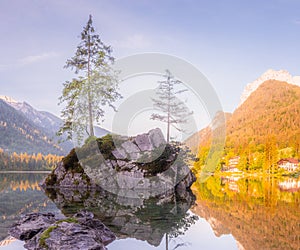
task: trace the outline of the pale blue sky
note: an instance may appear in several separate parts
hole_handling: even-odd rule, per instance
[[[233,111],[239,102],[240,96],[246,84],[254,80],[269,68],[287,70],[294,75],[300,75],[300,0],[213,0],[207,1],[179,0],[157,1],[139,0],[133,1],[73,0],[0,0],[0,29],[1,33],[0,60],[0,94],[12,96],[16,99],[27,101],[37,108],[59,114],[60,109],[57,105],[63,82],[72,76],[71,72],[63,68],[66,59],[72,56],[79,41],[79,35],[90,14],[94,16],[94,25],[104,42],[113,46],[115,58],[143,52],[163,52],[180,57],[195,65],[209,79],[219,95],[225,111]]]

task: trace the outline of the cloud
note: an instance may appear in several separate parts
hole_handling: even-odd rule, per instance
[[[59,54],[55,52],[46,52],[36,55],[30,55],[16,60],[15,63],[5,64],[0,64],[0,71],[6,70],[8,69],[17,68],[23,66],[25,66],[43,61],[49,59],[59,56]]]
[[[58,54],[54,52],[48,52],[37,55],[31,55],[18,59],[18,64],[22,65],[26,65],[39,62],[48,59],[53,58],[58,56]]]
[[[143,49],[148,47],[152,44],[151,43],[144,35],[140,34],[135,34],[125,38],[124,40],[115,40],[111,42],[114,48],[115,47],[116,47],[128,49]]]

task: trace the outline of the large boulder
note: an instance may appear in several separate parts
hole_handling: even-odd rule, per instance
[[[106,249],[106,246],[117,238],[100,220],[94,218],[94,215],[90,212],[82,211],[77,213],[72,217],[61,219],[56,218],[55,215],[50,213],[46,214],[37,213],[25,215],[18,223],[14,225],[10,231],[11,235],[18,239],[27,241],[24,246],[28,250],[43,249],[50,249],[79,250],[86,249],[84,250]]]
[[[50,213],[31,213],[22,217],[13,227],[10,231],[10,234],[14,237],[21,240],[29,240],[42,231],[43,231],[57,220],[54,214]]]
[[[128,194],[133,190],[143,190],[143,196],[152,196],[166,191],[175,189],[183,192],[190,187],[195,180],[195,177],[186,164],[184,158],[186,154],[182,153],[183,149],[176,144],[167,144],[159,128],[148,131],[150,132],[142,134],[132,137],[122,137],[114,135],[108,135],[91,142],[81,148],[72,150],[69,155],[63,159],[46,179],[42,186],[47,187],[80,188],[103,188],[114,192],[119,189],[124,190],[124,194]]]

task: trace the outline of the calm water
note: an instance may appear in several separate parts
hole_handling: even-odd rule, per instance
[[[154,199],[127,199],[105,192],[77,192],[50,190],[45,192],[39,188],[38,184],[47,174],[23,174],[1,173],[0,178],[0,249],[24,249],[21,242],[8,237],[7,230],[22,214],[34,211],[49,212],[70,216],[80,209],[86,209],[91,211],[111,229],[117,235],[118,239],[106,247],[110,250],[129,249],[170,249],[296,249],[300,249],[300,179],[283,178],[279,179],[271,178],[260,179],[256,178],[221,178],[210,177],[202,183],[198,182],[193,186],[193,195],[188,195],[184,201],[173,195],[162,200]]]

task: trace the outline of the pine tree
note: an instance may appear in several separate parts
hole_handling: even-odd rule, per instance
[[[187,91],[187,89],[176,90],[176,85],[182,84],[182,81],[176,80],[169,70],[166,70],[166,74],[164,76],[165,80],[158,82],[159,86],[156,92],[158,99],[153,98],[154,105],[153,106],[159,110],[159,113],[155,113],[151,115],[151,119],[161,121],[167,124],[167,142],[171,141],[170,140],[170,129],[171,125],[179,131],[184,131],[176,126],[178,124],[183,124],[187,122],[188,115],[189,117],[194,112],[190,112],[183,102],[178,99],[176,95],[181,93]]]
[[[62,112],[64,123],[57,134],[61,135],[66,131],[68,134],[68,139],[72,139],[72,131],[77,133],[77,138],[82,138],[84,131],[90,136],[94,136],[94,121],[99,122],[104,115],[104,110],[103,108],[106,104],[116,110],[112,103],[122,96],[117,91],[118,85],[117,72],[112,69],[111,65],[114,61],[111,47],[104,44],[95,32],[92,21],[92,17],[90,14],[87,24],[81,33],[81,41],[77,48],[74,56],[66,62],[65,68],[70,68],[75,71],[76,78],[65,82],[63,92],[60,98],[60,104],[65,102],[66,106]]]

